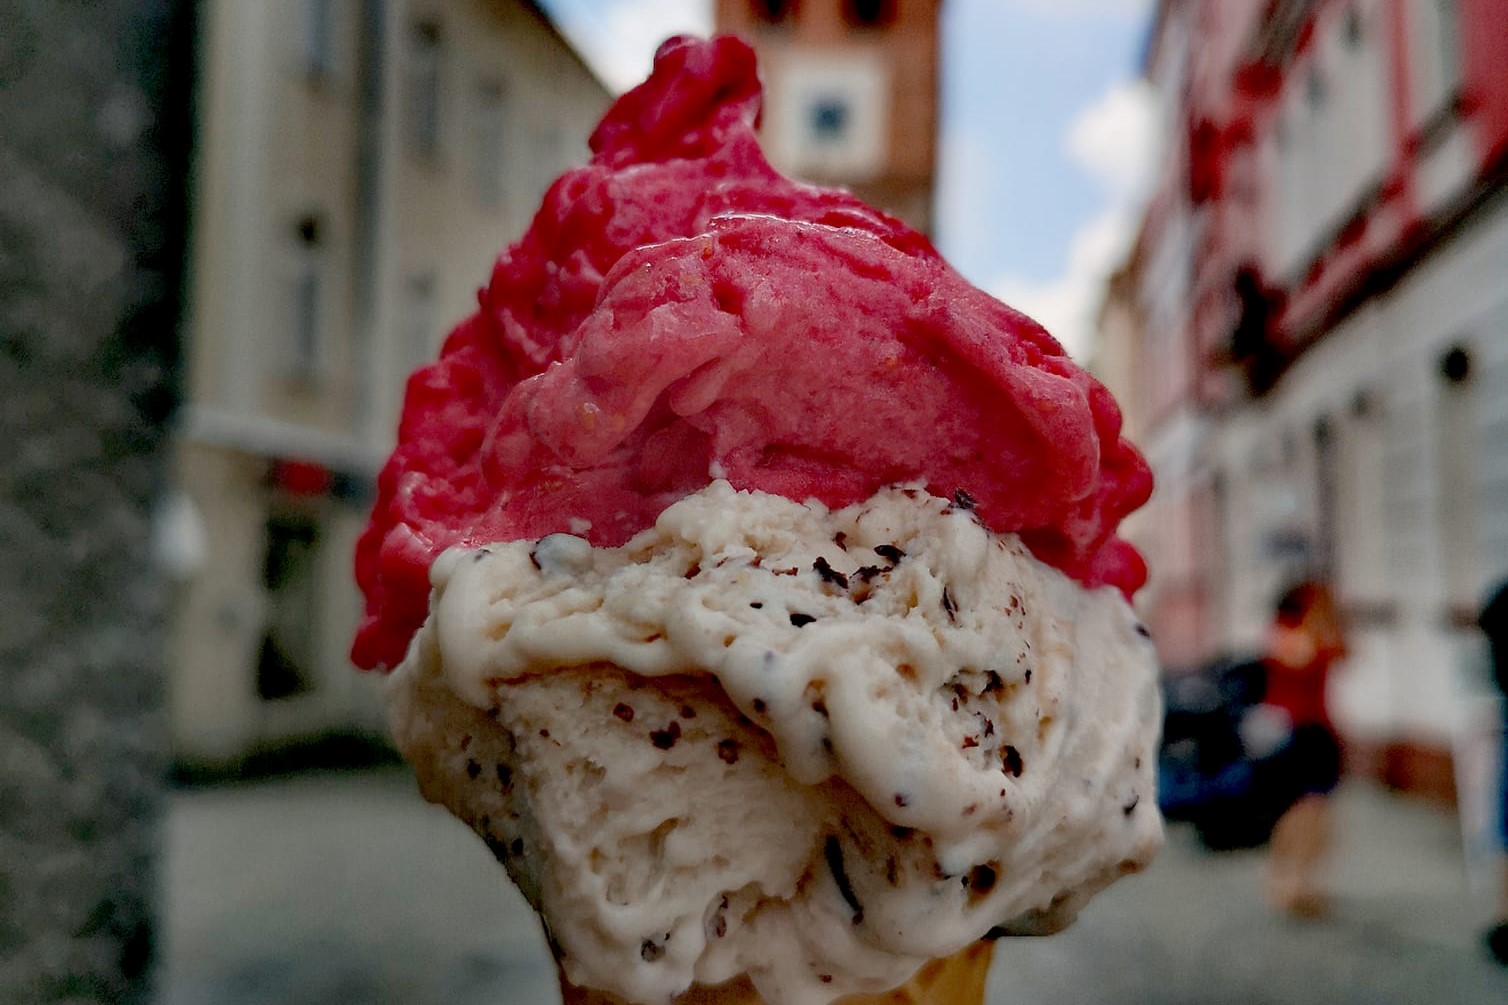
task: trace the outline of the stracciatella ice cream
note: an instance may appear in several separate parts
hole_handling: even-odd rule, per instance
[[[1116,403],[1039,325],[962,280],[922,235],[846,193],[784,179],[764,161],[754,133],[761,95],[751,50],[736,38],[666,42],[646,83],[619,98],[592,136],[592,160],[555,181],[528,231],[499,258],[476,312],[449,336],[438,360],[410,377],[397,447],[380,476],[375,510],[356,557],[367,612],[352,650],[359,666],[393,671],[394,732],[430,798],[447,805],[485,840],[541,913],[567,990],[656,1005],[737,986],[773,1005],[815,1005],[928,975],[930,1001],[949,1001],[943,961],[967,960],[976,998],[988,953],[969,948],[991,933],[1050,931],[1108,881],[1147,862],[1160,837],[1150,769],[1157,717],[1152,654],[1128,604],[1146,569],[1116,527],[1151,491],[1147,464],[1122,437]]]
[[[991,534],[968,507],[900,486],[838,511],[715,482],[664,510],[654,527],[611,549],[568,534],[449,551],[435,564],[432,614],[393,681],[396,735],[431,796],[461,811],[541,912],[573,983],[612,990],[630,1001],[666,1002],[693,983],[712,986],[744,973],[770,1002],[816,1002],[898,984],[927,959],[947,955],[1000,925],[1031,930],[1062,924],[1092,892],[1145,863],[1161,841],[1148,751],[1160,723],[1152,650],[1123,597],[1112,588],[1087,589],[1032,556],[1013,535]]]

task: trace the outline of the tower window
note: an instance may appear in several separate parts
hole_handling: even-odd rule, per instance
[[[839,99],[831,97],[823,97],[814,101],[810,108],[810,127],[813,138],[819,143],[836,142],[843,139],[849,128],[850,110],[846,103]]]
[[[844,0],[843,10],[846,21],[851,25],[863,28],[874,28],[887,26],[894,21],[896,13],[896,0]]]
[[[766,24],[782,24],[794,19],[797,5],[796,0],[752,0],[752,6],[756,19]]]

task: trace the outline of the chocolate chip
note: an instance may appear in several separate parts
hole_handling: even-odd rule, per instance
[[[500,863],[506,863],[509,856],[507,845],[501,840],[489,834],[483,834],[482,837],[487,848]]]
[[[759,601],[750,602],[749,607],[753,609],[762,609],[764,605]]]
[[[496,772],[499,783],[505,791],[510,791],[512,786],[512,779],[513,775],[511,767],[499,762],[496,766]]]
[[[972,736],[965,736],[962,742],[962,749],[968,749],[978,747],[978,740]]]
[[[766,711],[767,705],[763,699],[759,698],[755,698],[751,703],[752,707],[756,713],[760,713],[762,714]]]
[[[549,738],[551,734],[548,729],[540,729],[537,734],[542,738]]]
[[[968,875],[965,885],[975,893],[981,895],[986,895],[991,892],[996,884],[998,877],[996,869],[987,863],[975,867]]]
[[[717,745],[718,758],[730,765],[736,763],[739,758],[740,744],[736,739],[727,738],[720,741]]]
[[[847,536],[845,532],[839,531],[834,535],[833,540],[834,544],[842,550],[846,552],[846,540]]]
[[[899,840],[908,840],[913,834],[915,829],[899,825],[890,825],[889,830],[892,836]]]
[[[613,713],[616,717],[625,722],[632,722],[635,716],[635,709],[628,704],[619,702],[613,709]]]
[[[807,625],[817,620],[815,616],[803,613],[790,613],[789,620],[792,625],[799,628]]]
[[[853,912],[852,921],[855,925],[862,923],[864,914],[862,906],[856,896],[845,870],[840,842],[836,836],[829,835],[824,842],[824,857],[832,873],[841,895]]]
[[[653,744],[659,749],[664,750],[671,749],[681,736],[681,728],[679,722],[672,720],[663,730],[652,730],[649,735]]]
[[[1025,670],[1024,679],[1025,683],[1030,684],[1032,676],[1032,670],[1029,668]]]
[[[478,778],[481,771],[481,764],[475,760],[468,760],[466,766],[466,771],[468,778],[474,780]]]
[[[684,578],[688,579],[693,579],[702,571],[699,563],[694,562],[686,571],[684,574]]]
[[[958,488],[952,496],[954,505],[963,510],[972,510],[977,506],[977,502],[964,488]]]
[[[682,705],[679,711],[680,717],[687,719],[695,718],[697,714],[695,709],[689,705]]]
[[[1151,638],[1149,627],[1142,623],[1137,623],[1135,630],[1137,634],[1145,638]]]
[[[906,553],[896,545],[892,544],[882,544],[877,546],[873,549],[876,554],[889,561],[893,565],[898,564],[904,558]]]
[[[821,700],[813,701],[810,708],[824,718],[829,718],[829,713],[825,701]]]
[[[646,939],[641,942],[641,958],[647,962],[654,962],[662,958],[665,953],[665,947],[651,939]]]
[[[982,689],[982,693],[989,693],[997,691],[1002,691],[1004,688],[1004,682],[998,673],[994,671],[987,671],[987,685]]]
[[[1024,769],[1022,758],[1018,750],[1013,745],[1006,745],[1002,751],[1003,769],[1015,777],[1020,777]]]
[[[867,583],[884,572],[880,567],[871,565],[861,566],[854,574],[854,577],[865,583]]]
[[[893,798],[896,805],[903,808],[909,805],[909,797],[902,793],[896,793]]]
[[[823,581],[834,585],[844,590],[848,589],[848,576],[834,570],[825,558],[820,556],[813,562],[813,568]]]
[[[518,856],[522,854],[524,849],[524,844],[522,838],[515,838],[511,843],[510,847],[511,855]]]

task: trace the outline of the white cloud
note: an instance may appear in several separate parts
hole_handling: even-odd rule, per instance
[[[1058,277],[1044,281],[1033,281],[1007,275],[997,280],[990,290],[995,296],[1041,323],[1073,357],[1081,361],[1092,345],[1095,317],[1106,280],[1128,252],[1138,218],[1134,212],[1121,211],[1104,214],[1079,229],[1072,239],[1065,269]]]
[[[1117,84],[1072,119],[1062,138],[1066,155],[1102,187],[1106,204],[1102,213],[1076,230],[1062,273],[1047,281],[1033,281],[1010,275],[1000,277],[991,287],[996,296],[1039,321],[1078,359],[1091,349],[1096,316],[1107,278],[1128,254],[1145,197],[1150,188],[1158,149],[1152,94],[1142,81],[1128,81]]]
[[[663,41],[676,34],[709,35],[712,29],[712,12],[710,0],[553,0],[548,5],[560,29],[572,40],[610,89],[620,93],[641,82],[649,74],[654,52]]]
[[[1122,201],[1141,198],[1150,182],[1157,150],[1154,99],[1150,85],[1141,79],[1122,82],[1114,86],[1092,105],[1083,110],[1070,124],[1065,136],[1065,148],[1071,159],[1102,185],[1112,199]]]
[[[1145,20],[1151,16],[1153,4],[1151,0],[1013,0],[1012,7],[1041,16],[1074,17],[1082,16],[1101,17],[1112,16],[1133,18]]]

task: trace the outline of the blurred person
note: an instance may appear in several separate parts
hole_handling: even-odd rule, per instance
[[[1339,782],[1341,765],[1340,746],[1328,712],[1326,693],[1330,670],[1348,654],[1333,594],[1323,583],[1310,580],[1291,587],[1278,599],[1263,658],[1268,677],[1263,705],[1288,723],[1288,742],[1276,753],[1273,767],[1287,807],[1278,818],[1272,834],[1266,880],[1267,899],[1274,907],[1303,918],[1324,915],[1329,901],[1319,875],[1331,843],[1331,816],[1329,796]]]
[[[1500,875],[1496,921],[1485,934],[1488,950],[1499,963],[1508,965],[1508,579],[1504,579],[1496,587],[1479,616],[1478,624],[1488,639],[1495,683],[1504,694],[1505,701],[1501,707],[1500,759],[1498,777],[1499,804],[1497,810],[1502,848],[1499,861]]]

